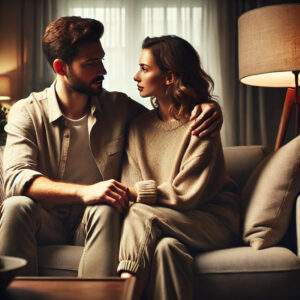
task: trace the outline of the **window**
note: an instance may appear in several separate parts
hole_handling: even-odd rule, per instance
[[[133,77],[137,70],[142,41],[147,36],[157,36],[165,34],[173,34],[181,36],[190,42],[196,48],[202,59],[201,50],[202,29],[201,29],[203,13],[201,0],[185,0],[187,1],[173,0],[163,1],[135,0],[119,1],[121,0],[99,1],[69,1],[67,3],[68,15],[76,15],[98,19],[104,24],[105,29],[104,34],[101,40],[106,54],[104,63],[108,73],[104,82],[104,88],[111,91],[115,90],[124,92],[137,101],[150,108],[150,101],[140,98]],[[206,68],[206,62],[202,64]]]

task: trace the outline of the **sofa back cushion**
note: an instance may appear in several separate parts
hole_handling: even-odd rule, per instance
[[[241,191],[246,183],[249,177],[252,172],[257,166],[265,157],[267,153],[266,148],[260,145],[254,145],[252,146],[239,146],[225,147],[223,148],[227,173],[238,185]]]

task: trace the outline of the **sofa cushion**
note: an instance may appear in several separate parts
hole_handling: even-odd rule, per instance
[[[224,300],[241,299],[245,300],[262,299],[300,299],[299,279],[300,273],[300,263],[299,259],[293,252],[288,249],[280,247],[272,247],[258,251],[248,246],[234,248],[210,251],[197,255],[195,259],[196,276],[195,281],[195,299],[220,299]]]
[[[42,246],[38,247],[38,255],[39,275],[44,276],[77,276],[80,259],[83,251],[83,247],[79,246],[69,245],[53,245],[49,246]]]
[[[219,250],[210,251],[202,253],[196,256],[195,261],[196,273],[206,274],[237,273],[273,272],[293,270],[300,270],[300,260],[293,252],[286,248],[282,247],[272,247],[258,251],[248,246],[238,247]]]
[[[245,242],[250,244],[254,249],[260,249],[277,244],[283,237],[289,225],[291,213],[296,197],[300,190],[300,136],[288,143],[275,152],[274,152],[264,159],[254,171],[250,177],[242,193],[244,218],[243,238]]]

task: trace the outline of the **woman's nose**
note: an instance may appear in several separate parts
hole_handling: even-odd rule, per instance
[[[134,77],[134,79],[133,77],[134,81],[138,81],[139,83],[140,79],[139,76],[139,72],[137,72]]]

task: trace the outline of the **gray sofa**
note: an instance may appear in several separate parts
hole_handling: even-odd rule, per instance
[[[230,249],[224,249],[200,253],[195,256],[195,275],[193,279],[195,288],[195,299],[300,299],[300,260],[297,254],[297,237],[300,242],[300,202],[296,195],[293,200],[292,218],[288,223],[287,230],[283,229],[285,234],[276,245],[260,250],[256,250],[243,242]],[[76,276],[80,257],[82,253],[83,247],[70,245],[39,246],[39,270],[41,276]],[[250,175],[257,166],[266,156],[266,152],[263,146],[239,146],[235,147],[224,147],[225,160],[229,175],[238,183],[242,191]]]
[[[196,256],[195,265],[195,299],[264,299],[300,299],[300,197],[296,196],[292,208],[290,221],[282,239],[276,245],[259,250],[256,250],[243,242],[237,247],[201,253]],[[267,154],[264,148],[260,146],[241,146],[224,148],[225,159],[228,172],[236,181],[243,190],[248,178],[258,164],[264,159]],[[274,176],[280,175],[280,170]],[[300,186],[300,179],[297,184]]]

